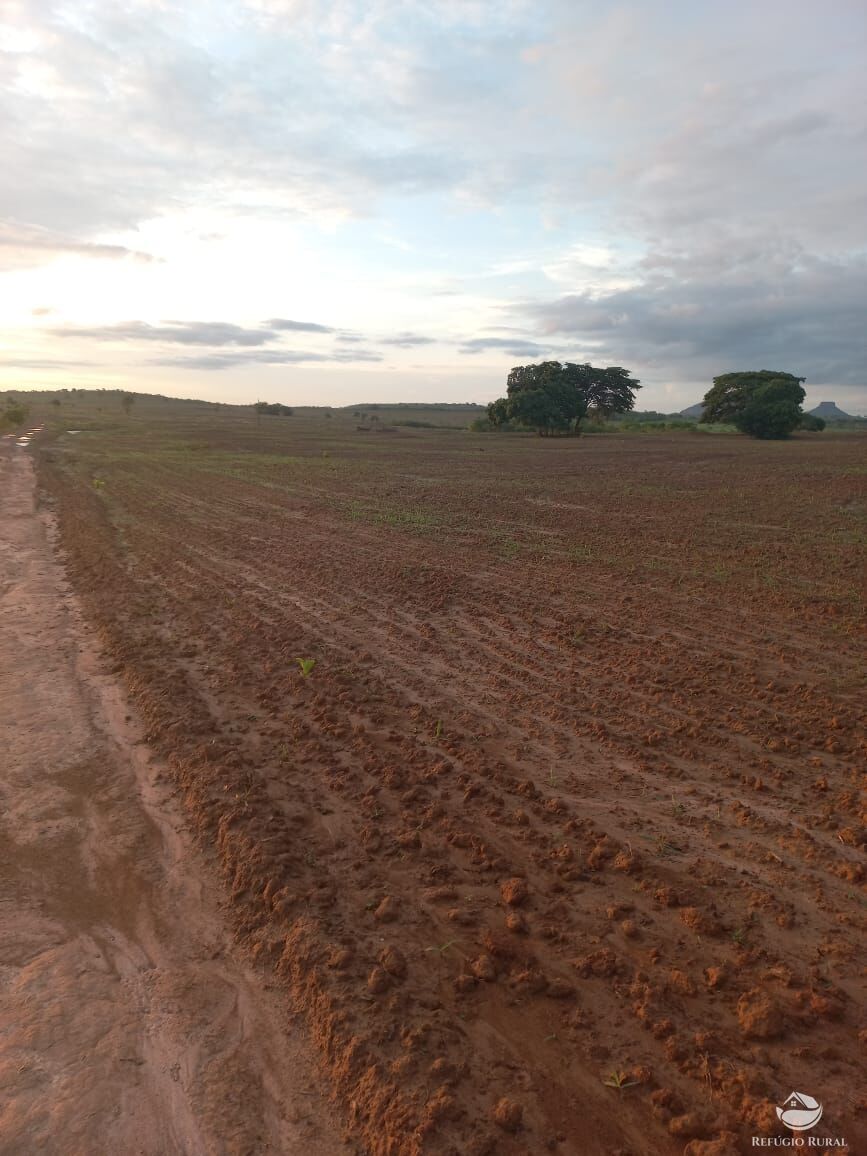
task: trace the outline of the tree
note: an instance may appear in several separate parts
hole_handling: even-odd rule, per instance
[[[824,419],[809,413],[803,413],[800,419],[799,428],[813,432],[822,432],[826,427],[826,423]]]
[[[136,400],[136,394],[128,392],[122,392],[120,398],[121,404],[127,417],[129,417],[132,408]]]
[[[740,431],[757,438],[768,439],[780,439],[788,437],[801,423],[803,416],[801,406],[806,394],[801,384],[805,379],[785,372],[763,370],[731,373],[714,377],[712,387],[704,397],[702,422],[732,422]]]
[[[640,383],[621,367],[598,368],[590,365],[549,361],[540,364],[514,367],[507,377],[507,396],[488,405],[488,416],[491,423],[501,428],[512,423],[535,428],[542,437],[560,432],[579,434],[581,424],[591,406],[603,415],[631,410]]]
[[[596,369],[589,365],[579,366],[585,385],[589,406],[604,416],[632,411],[635,400],[634,391],[640,387],[639,382],[631,377],[630,372],[618,366]]]

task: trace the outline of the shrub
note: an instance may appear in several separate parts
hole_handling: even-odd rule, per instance
[[[28,413],[28,409],[24,404],[14,402],[7,405],[6,410],[0,416],[0,427],[15,427],[21,425],[26,421]]]
[[[293,416],[293,410],[291,407],[277,403],[269,403],[260,401],[255,404],[255,409],[257,413],[275,416]]]
[[[810,414],[801,414],[800,424],[800,428],[812,432],[820,432],[825,429],[826,423],[824,419]]]

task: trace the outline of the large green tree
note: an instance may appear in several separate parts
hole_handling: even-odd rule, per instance
[[[711,388],[704,397],[702,422],[731,422],[741,431],[754,437],[766,439],[779,439],[787,437],[802,423],[802,404],[806,394],[801,385],[806,379],[781,371],[761,370],[731,373],[715,377]]]
[[[549,361],[538,364],[514,367],[507,377],[507,396],[488,405],[488,418],[498,428],[511,423],[534,428],[542,437],[557,433],[579,433],[581,422],[591,408],[604,415],[631,410],[634,406],[635,392],[641,384],[621,367],[594,367],[588,364],[564,363]]]

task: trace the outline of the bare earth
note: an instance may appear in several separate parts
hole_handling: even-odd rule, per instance
[[[36,511],[33,465],[8,439],[0,447],[0,1023],[0,1153],[62,1156],[291,1153],[328,1156],[345,1151],[300,1045],[282,1031],[283,1013],[271,992],[226,948],[230,940],[209,885],[202,876],[161,767],[139,736],[120,691],[104,672],[52,549],[50,519]]]

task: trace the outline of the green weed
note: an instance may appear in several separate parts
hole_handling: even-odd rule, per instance
[[[574,545],[568,549],[567,556],[571,561],[581,562],[592,561],[595,555],[593,551],[589,546],[583,545]]]
[[[612,1087],[621,1090],[637,1085],[638,1081],[627,1079],[629,1073],[613,1070],[603,1082],[605,1086]]]
[[[458,940],[450,940],[438,946],[433,946],[425,948],[426,953],[436,952],[442,956],[451,948],[457,944]]]

